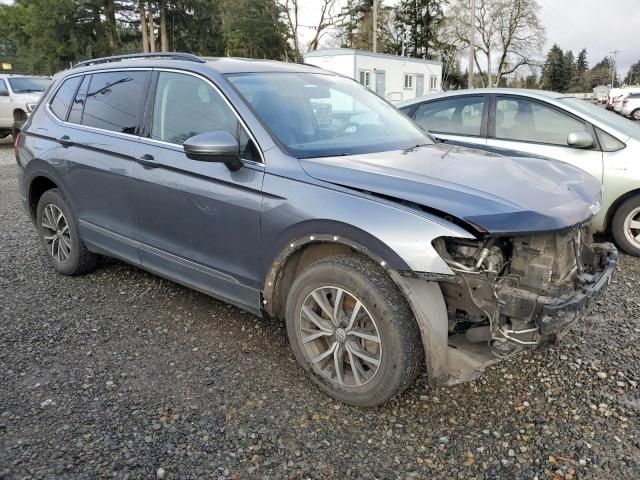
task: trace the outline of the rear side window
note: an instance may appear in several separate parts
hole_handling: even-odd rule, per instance
[[[137,134],[139,124],[143,109],[148,88],[149,72],[145,71],[118,71],[93,74],[87,91],[82,121],[82,125],[128,134]]]
[[[92,76],[88,75],[84,77],[84,78],[77,92],[72,104],[68,119],[68,122],[73,123],[80,124],[82,121],[82,115],[86,98],[86,96],[91,77]]]
[[[424,129],[430,132],[475,136],[480,136],[481,132],[482,117],[485,100],[484,96],[470,96],[436,101],[424,104],[419,107],[415,115],[415,122]]]
[[[77,89],[83,77],[79,76],[66,79],[58,90],[50,103],[50,107],[53,113],[61,120],[66,121],[70,105],[75,95]]]

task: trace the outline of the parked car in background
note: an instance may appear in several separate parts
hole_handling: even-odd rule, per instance
[[[640,160],[640,125],[606,111],[588,102],[561,94],[536,90],[510,89],[481,89],[483,90],[455,91],[426,97],[398,105],[414,121],[441,141],[512,155],[550,158],[570,163],[588,172],[603,183],[604,191],[602,207],[591,223],[596,232],[611,231],[618,245],[629,254],[640,255]]]
[[[0,74],[0,138],[17,133],[35,107],[40,97],[50,83],[50,79],[45,77],[18,75],[4,75]]]
[[[631,93],[623,99],[621,112],[620,112],[623,116],[632,118],[636,120],[640,121],[640,92],[636,93]]]
[[[615,103],[616,99],[620,98],[623,94],[624,93],[622,88],[611,88],[608,94],[608,98],[606,104],[606,109],[611,110],[615,109],[614,108]]]
[[[601,183],[575,166],[548,160],[505,157],[439,144],[387,102],[353,80],[313,67],[291,63],[223,58],[206,60],[187,54],[170,53],[110,58],[86,62],[55,77],[53,86],[27,122],[16,143],[23,207],[34,223],[51,264],[60,274],[71,275],[91,271],[99,254],[114,256],[252,312],[284,319],[294,355],[320,389],[338,400],[361,406],[379,405],[411,384],[425,362],[432,385],[447,385],[477,378],[485,367],[524,348],[552,342],[584,314],[609,283],[618,255],[612,244],[594,243],[583,225],[596,213],[601,199]]]

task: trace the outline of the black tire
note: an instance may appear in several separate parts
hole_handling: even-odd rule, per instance
[[[640,108],[635,110],[631,113],[630,118],[640,121]]]
[[[408,302],[382,267],[364,257],[345,255],[320,260],[309,267],[295,280],[289,292],[286,305],[286,324],[291,347],[296,358],[320,389],[335,399],[348,404],[361,407],[370,407],[382,404],[403,391],[414,382],[424,362],[424,352],[418,326]],[[349,386],[338,383],[322,373],[320,368],[314,365],[302,340],[301,325],[302,319],[301,310],[304,303],[311,293],[323,286],[340,287],[360,301],[374,321],[379,334],[381,353],[379,366],[367,383]],[[325,341],[330,342],[335,340],[335,335]]]
[[[11,134],[13,132],[10,130],[0,130],[0,139],[3,139]]]
[[[57,189],[52,189],[45,192],[41,197],[37,205],[36,226],[42,244],[49,259],[56,270],[63,275],[80,275],[94,270],[97,264],[98,256],[87,249],[79,235],[79,233],[76,220],[70,208],[61,192]],[[65,261],[61,261],[53,255],[49,244],[45,238],[45,228],[43,225],[44,208],[51,204],[61,211],[68,226],[68,239],[70,242],[70,252],[68,257]]]
[[[626,231],[627,229],[626,224],[628,217],[633,214],[635,218],[636,217],[638,209],[640,209],[640,195],[636,195],[628,199],[621,204],[616,211],[613,217],[611,226],[612,234],[617,244],[622,250],[631,255],[640,256],[640,241],[633,243],[627,236]]]

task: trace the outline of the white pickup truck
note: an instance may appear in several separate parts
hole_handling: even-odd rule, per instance
[[[6,75],[0,74],[0,139],[12,134],[17,133],[35,107],[40,97],[51,81],[49,78],[45,77],[18,75]]]

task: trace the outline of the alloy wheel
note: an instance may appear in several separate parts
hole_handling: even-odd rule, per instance
[[[637,207],[630,212],[626,218],[624,224],[624,231],[628,241],[638,248],[640,248],[640,207]]]
[[[640,121],[640,109],[638,109],[633,112],[633,118],[636,120]]]
[[[312,291],[306,298],[302,305],[300,315],[300,335],[307,355],[315,370],[342,387],[360,387],[372,380],[380,368],[382,356],[382,344],[379,330],[373,317],[358,298],[342,288],[333,286],[323,286]]]
[[[59,263],[64,263],[68,261],[71,255],[71,239],[67,220],[62,211],[55,204],[47,204],[44,208],[41,222],[44,238],[47,245],[49,254]]]

